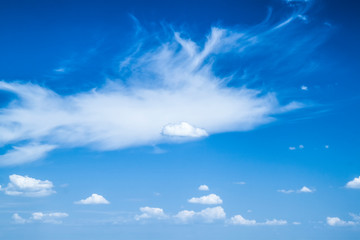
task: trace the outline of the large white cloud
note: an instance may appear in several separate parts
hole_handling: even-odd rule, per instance
[[[192,203],[205,204],[210,204],[208,205],[215,204],[222,204],[223,201],[222,200],[218,195],[214,194],[210,194],[205,196],[199,197],[194,197],[188,200],[188,202]]]
[[[360,189],[360,175],[357,179],[356,176],[354,179],[350,181],[346,184],[346,188]]]
[[[0,165],[12,165],[30,162],[42,157],[53,148],[67,148],[85,146],[100,150],[110,150],[180,140],[169,136],[199,137],[219,133],[234,131],[246,131],[275,120],[276,115],[303,107],[303,104],[292,101],[281,103],[275,92],[253,88],[250,84],[259,72],[255,72],[246,77],[235,74],[242,71],[249,73],[255,69],[259,71],[263,68],[280,69],[284,72],[284,68],[298,69],[289,63],[282,65],[290,56],[296,59],[296,64],[316,47],[323,39],[318,39],[319,31],[310,32],[305,36],[293,37],[304,24],[296,20],[303,10],[297,8],[294,14],[284,20],[274,24],[267,22],[249,29],[212,27],[205,41],[196,42],[186,37],[187,33],[176,33],[169,31],[162,42],[160,35],[156,36],[159,45],[145,49],[140,47],[121,62],[118,76],[97,88],[63,96],[44,86],[28,83],[0,81],[0,90],[14,93],[18,98],[0,110],[0,145],[18,146],[0,157]],[[255,57],[259,59],[258,66],[253,66],[249,69],[239,69],[237,62],[244,62]],[[218,70],[225,65],[231,69],[225,73],[220,74]],[[236,58],[232,64],[221,62],[232,57]],[[20,153],[28,150],[34,153],[25,157]],[[141,39],[139,46],[147,45]]]
[[[4,191],[7,195],[15,196],[36,197],[40,197],[47,196],[54,193],[53,187],[54,187],[52,182],[48,180],[41,180],[33,178],[27,176],[23,176],[14,174],[9,176],[10,181],[6,187],[4,188],[1,187],[0,190]]]
[[[98,194],[94,193],[92,195],[85,199],[80,200],[75,202],[75,204],[91,205],[100,204],[109,204],[111,203],[102,196]]]
[[[138,220],[154,218],[155,219],[165,219],[169,217],[165,214],[163,209],[159,208],[150,207],[146,206],[147,207],[141,207],[140,210],[143,213],[135,216],[135,220],[140,221]]]

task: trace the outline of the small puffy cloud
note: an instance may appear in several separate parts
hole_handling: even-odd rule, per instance
[[[206,185],[200,185],[198,189],[201,191],[209,191],[209,187]]]
[[[287,194],[293,193],[297,192],[295,193],[310,193],[315,192],[315,189],[311,189],[305,186],[304,185],[301,189],[297,190],[291,190],[293,189],[285,190],[286,189],[276,190],[279,192]]]
[[[207,208],[199,212],[198,215],[202,217],[203,218],[205,222],[209,222],[209,223],[214,221],[215,220],[225,219],[226,215],[226,214],[223,208],[219,206],[211,208]]]
[[[291,147],[293,146],[289,147],[289,150],[294,151],[292,150],[296,150],[296,147]]]
[[[207,223],[211,223],[217,220],[225,219],[226,215],[225,211],[222,207],[218,206],[219,207],[207,208],[202,210],[198,212],[186,210],[181,211],[173,217],[179,222],[184,223],[188,223],[188,222],[196,219]]]
[[[341,218],[335,217],[327,217],[327,224],[331,226],[351,226],[356,224],[355,222],[351,221],[346,221],[339,219]]]
[[[0,189],[3,191],[8,195],[14,196],[37,197],[41,197],[50,195],[54,193],[53,186],[52,182],[48,180],[41,180],[33,178],[27,176],[23,176],[14,174],[9,176],[9,178],[10,182],[8,183],[7,187]]]
[[[299,148],[302,149],[304,148],[304,145],[299,145]]]
[[[210,205],[213,204],[222,204],[222,202],[223,202],[221,198],[215,194],[208,194],[210,195],[203,196],[198,198],[194,197],[188,200],[189,203],[208,204]]]
[[[185,210],[181,211],[174,216],[174,218],[183,223],[186,223],[193,219],[195,217],[197,213],[194,211]]]
[[[356,176],[354,179],[350,181],[346,184],[346,188],[359,189],[360,189],[360,175],[357,179]]]
[[[14,223],[21,224],[36,222],[58,224],[62,223],[61,219],[70,216],[66,213],[60,212],[53,212],[47,213],[39,212],[35,212],[27,219],[26,219],[22,217],[17,213],[13,214],[12,218],[14,222]]]
[[[45,157],[47,153],[56,148],[56,146],[55,145],[39,144],[29,144],[24,146],[18,147],[14,146],[13,148],[2,155],[0,155],[0,166],[7,166],[18,165],[26,163],[32,162],[41,158]]]
[[[83,199],[79,201],[75,202],[75,204],[82,204],[86,205],[95,204],[109,204],[111,203],[102,196],[98,194],[94,194],[96,193],[93,194],[89,197],[85,199]]]
[[[236,215],[234,216],[230,219],[229,223],[235,225],[255,225],[257,224],[256,220],[249,220],[244,218],[244,217],[240,215]]]
[[[293,225],[301,225],[301,222],[295,222],[297,221],[293,222]]]
[[[308,91],[308,87],[304,85],[302,85],[301,88],[301,90],[306,91]]]
[[[196,138],[200,137],[204,137],[208,136],[208,134],[204,129],[198,128],[195,127],[186,122],[182,122],[180,123],[172,124],[168,124],[165,126],[164,127],[162,131],[162,134],[167,136],[186,137],[192,137]]]
[[[303,193],[311,193],[315,191],[316,190],[312,190],[305,186],[304,186],[299,190],[298,191],[298,192]]]
[[[325,148],[328,149],[329,149],[329,145],[325,145]]]
[[[142,213],[141,215],[137,215],[135,216],[135,220],[140,221],[138,220],[154,218],[155,219],[164,219],[169,217],[164,213],[163,209],[159,208],[154,208],[146,206],[147,207],[141,207],[140,210]]]

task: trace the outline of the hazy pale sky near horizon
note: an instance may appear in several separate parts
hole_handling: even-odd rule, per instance
[[[298,0],[218,1],[35,1],[4,1],[0,3],[0,178],[0,239],[8,240],[27,239],[31,240],[164,239],[234,239],[354,240],[360,237],[360,148],[359,41],[360,4],[355,1]]]

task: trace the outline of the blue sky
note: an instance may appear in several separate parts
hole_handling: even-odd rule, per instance
[[[360,34],[358,27],[360,6],[354,1],[293,0],[253,1],[215,1],[9,1],[1,3],[0,12],[0,140],[0,239],[88,239],[257,239],[325,239],[330,240],[357,239],[360,234],[360,166],[359,137],[360,107],[358,61]]]

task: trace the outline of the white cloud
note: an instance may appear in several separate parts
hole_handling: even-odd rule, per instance
[[[331,226],[351,226],[356,224],[355,222],[351,221],[346,221],[339,219],[341,218],[335,217],[327,217],[327,224]]]
[[[243,181],[239,182],[234,182],[234,184],[241,185],[245,185],[247,183]]]
[[[48,152],[56,148],[56,146],[52,145],[42,144],[44,145],[38,144],[30,144],[23,146],[19,147],[13,146],[13,149],[9,150],[9,151],[2,155],[0,155],[0,166],[4,166],[15,165],[31,162],[39,159],[45,157]]]
[[[70,95],[60,95],[48,88],[30,83],[0,81],[0,90],[17,94],[17,99],[0,109],[0,145],[18,145],[23,142],[40,142],[42,148],[37,155],[33,155],[29,161],[42,157],[55,146],[59,148],[88,147],[101,151],[119,149],[136,146],[149,145],[178,140],[167,135],[198,137],[226,132],[251,130],[261,125],[274,121],[277,115],[304,107],[301,103],[279,101],[275,92],[269,92],[264,89],[251,89],[251,79],[244,79],[242,87],[229,84],[239,80],[235,73],[240,71],[238,65],[221,75],[216,70],[216,66],[223,64],[222,60],[229,56],[239,59],[246,64],[248,58],[258,57],[258,65],[254,69],[244,69],[256,76],[261,68],[279,69],[283,73],[285,68],[293,68],[299,61],[297,57],[304,58],[322,41],[315,31],[291,41],[288,39],[294,39],[292,33],[303,27],[293,18],[304,13],[297,10],[294,15],[273,25],[269,22],[248,29],[212,27],[207,37],[198,42],[181,37],[188,34],[166,32],[161,35],[174,34],[162,41],[160,35],[152,34],[160,44],[156,46],[152,45],[147,49],[139,48],[122,62],[120,70],[113,79],[109,79],[102,87],[86,90]],[[14,153],[10,152],[3,156],[5,164],[22,164],[27,158],[13,157]],[[291,58],[297,59],[296,64],[281,64],[290,57],[284,48],[292,50]],[[63,67],[55,70],[60,73],[68,70]],[[139,46],[148,44],[139,41]]]
[[[306,91],[308,91],[308,87],[303,85],[302,87],[301,85],[301,90]]]
[[[350,181],[346,184],[346,188],[359,189],[360,189],[360,175],[357,179],[356,176],[354,179]]]
[[[186,223],[193,219],[196,215],[197,213],[194,211],[185,210],[181,211],[174,216],[176,219],[183,223]]]
[[[23,218],[17,213],[16,213],[12,215],[12,220],[13,218],[14,223],[19,224],[23,224],[28,222],[29,221]]]
[[[297,221],[293,222],[294,225],[301,225],[301,222],[295,222]]]
[[[232,217],[229,222],[230,224],[239,225],[255,225],[257,224],[256,220],[249,220],[244,218],[244,217],[240,215],[236,215]]]
[[[172,124],[168,124],[165,126],[164,127],[162,131],[162,134],[167,136],[186,137],[193,137],[195,138],[200,137],[204,137],[208,136],[208,133],[203,129],[195,127],[186,122],[180,122],[182,123]]]
[[[287,194],[295,192],[296,191],[289,189],[291,190],[280,189],[282,190],[276,190],[279,192]]]
[[[203,196],[198,198],[194,197],[188,200],[188,202],[192,203],[205,204],[222,204],[222,202],[223,202],[221,198],[215,194],[208,194],[210,195]]]
[[[211,208],[207,208],[199,212],[198,215],[202,217],[203,218],[205,222],[209,222],[210,223],[214,221],[215,220],[225,219],[226,215],[226,214],[223,208],[219,206]]]
[[[299,190],[298,191],[298,192],[303,193],[311,193],[315,191],[316,190],[309,189],[308,187],[304,186]]]
[[[329,147],[329,145],[325,145],[325,148],[328,149]]]
[[[302,149],[304,148],[304,145],[299,145],[299,148]]]
[[[287,194],[293,193],[297,192],[295,193],[310,193],[315,192],[315,189],[311,189],[305,186],[304,185],[301,189],[297,190],[291,190],[293,189],[285,190],[286,189],[276,190],[279,192]]]
[[[211,223],[217,220],[221,220],[226,218],[226,214],[223,208],[219,206],[216,207],[208,208],[202,210],[198,212],[186,210],[181,211],[177,214],[174,217],[176,221],[183,223],[187,223],[191,221],[196,220],[202,221],[207,223]]]
[[[289,150],[296,150],[296,147],[289,147]]]
[[[198,189],[201,191],[209,191],[209,187],[206,185],[200,185]]]
[[[15,196],[36,197],[40,197],[47,196],[54,193],[53,186],[52,182],[48,180],[40,180],[26,176],[23,176],[14,174],[9,176],[9,178],[10,182],[8,183],[7,187],[0,189],[3,191],[8,195]]]
[[[286,225],[287,223],[287,221],[285,220],[280,220],[275,219],[271,220],[265,220],[267,221],[263,224],[266,225]]]
[[[135,216],[135,220],[140,221],[138,220],[154,218],[157,219],[165,219],[169,217],[164,213],[163,209],[159,208],[145,207],[141,207],[140,210],[142,213],[141,215],[137,215]]]
[[[252,226],[259,225],[286,225],[288,221],[284,220],[279,220],[275,219],[271,220],[267,220],[264,222],[260,223],[255,220],[249,220],[240,215],[234,215],[228,222],[229,224],[238,225]]]
[[[98,194],[93,193],[91,196],[85,199],[80,200],[74,203],[77,204],[82,204],[86,205],[95,204],[109,204],[111,203],[102,196]]]
[[[47,223],[58,224],[62,223],[62,220],[61,219],[70,216],[66,213],[60,212],[53,212],[47,213],[39,212],[35,212],[27,219],[26,219],[22,217],[17,213],[13,214],[12,218],[14,222],[14,223],[21,224],[27,223],[38,222]]]

